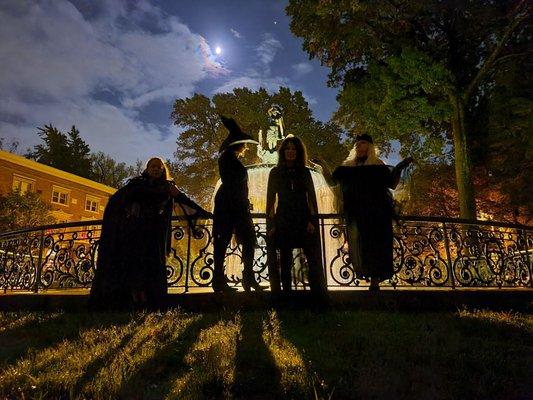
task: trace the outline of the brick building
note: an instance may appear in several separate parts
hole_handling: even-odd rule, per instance
[[[51,205],[52,209],[51,214],[58,222],[69,222],[101,219],[109,197],[117,190],[111,187],[25,158],[21,156],[0,150],[0,193],[7,193],[17,188],[22,192],[30,191],[38,193],[43,201]]]

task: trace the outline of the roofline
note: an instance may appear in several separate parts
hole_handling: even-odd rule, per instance
[[[46,165],[9,152],[0,150],[0,160],[4,160],[14,164],[43,172],[56,177],[96,189],[113,195],[117,189],[94,181],[59,169],[52,167]]]

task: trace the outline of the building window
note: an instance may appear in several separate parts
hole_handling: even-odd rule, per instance
[[[57,204],[68,205],[69,191],[66,189],[61,188],[54,186],[52,192],[52,203]]]
[[[85,204],[85,210],[88,211],[96,213],[99,212],[99,199],[91,196],[87,196]]]
[[[14,175],[13,178],[13,182],[12,189],[15,191],[19,191],[20,193],[33,192],[35,188],[35,180],[33,179],[18,175]]]

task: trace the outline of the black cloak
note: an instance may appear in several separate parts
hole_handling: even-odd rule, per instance
[[[105,209],[98,249],[97,267],[90,294],[89,308],[100,310],[109,309],[130,309],[134,307],[158,308],[165,305],[167,290],[167,279],[166,258],[171,248],[171,220],[174,201],[201,212],[206,212],[182,193],[172,199],[169,193],[169,181],[161,180],[151,181],[143,176],[129,180],[127,185],[120,189],[111,197]],[[134,297],[143,292],[143,301],[140,305]]]
[[[393,274],[393,236],[392,221],[394,213],[392,194],[389,189],[395,185],[395,175],[387,165],[364,165],[355,167],[339,166],[333,173],[333,179],[340,184],[343,197],[343,211],[347,226],[350,253],[357,276],[364,279],[377,278],[381,280],[390,279]],[[352,227],[356,228],[356,232],[350,231]]]

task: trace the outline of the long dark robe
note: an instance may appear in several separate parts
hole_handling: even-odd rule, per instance
[[[306,167],[290,168],[283,166],[276,166],[270,172],[268,182],[266,208],[268,229],[275,227],[275,240],[277,247],[287,247],[298,248],[303,246],[307,234],[307,226],[310,221],[318,232],[317,201],[310,170]]]
[[[272,292],[280,291],[276,249],[280,249],[280,258],[281,280],[283,284],[283,290],[291,290],[292,248],[302,248],[307,259],[309,270],[309,282],[311,289],[320,299],[325,300],[326,286],[321,256],[321,249],[319,229],[317,200],[310,170],[305,167],[289,168],[285,166],[277,166],[270,170],[267,193],[267,232],[274,228],[274,237],[267,239],[267,248],[270,280]],[[307,228],[309,223],[312,223],[315,229],[314,233],[308,233]]]
[[[167,280],[166,259],[171,247],[171,219],[174,201],[197,210],[202,210],[198,205],[181,193],[173,199],[169,194],[169,182],[160,180],[153,181],[141,176],[130,180],[126,186],[120,189],[110,198],[105,210],[98,250],[97,268],[91,289],[89,307],[96,310],[119,309],[130,309],[136,307],[155,309],[165,306],[167,291]],[[139,303],[134,299],[142,293],[146,300],[146,303]]]
[[[357,276],[363,279],[375,278],[382,280],[391,278],[393,274],[393,238],[392,221],[394,214],[392,195],[389,189],[393,186],[396,179],[397,172],[393,172],[387,165],[364,165],[354,167],[340,166],[333,173],[333,179],[340,184],[343,197],[343,211],[349,237],[350,254]]]

